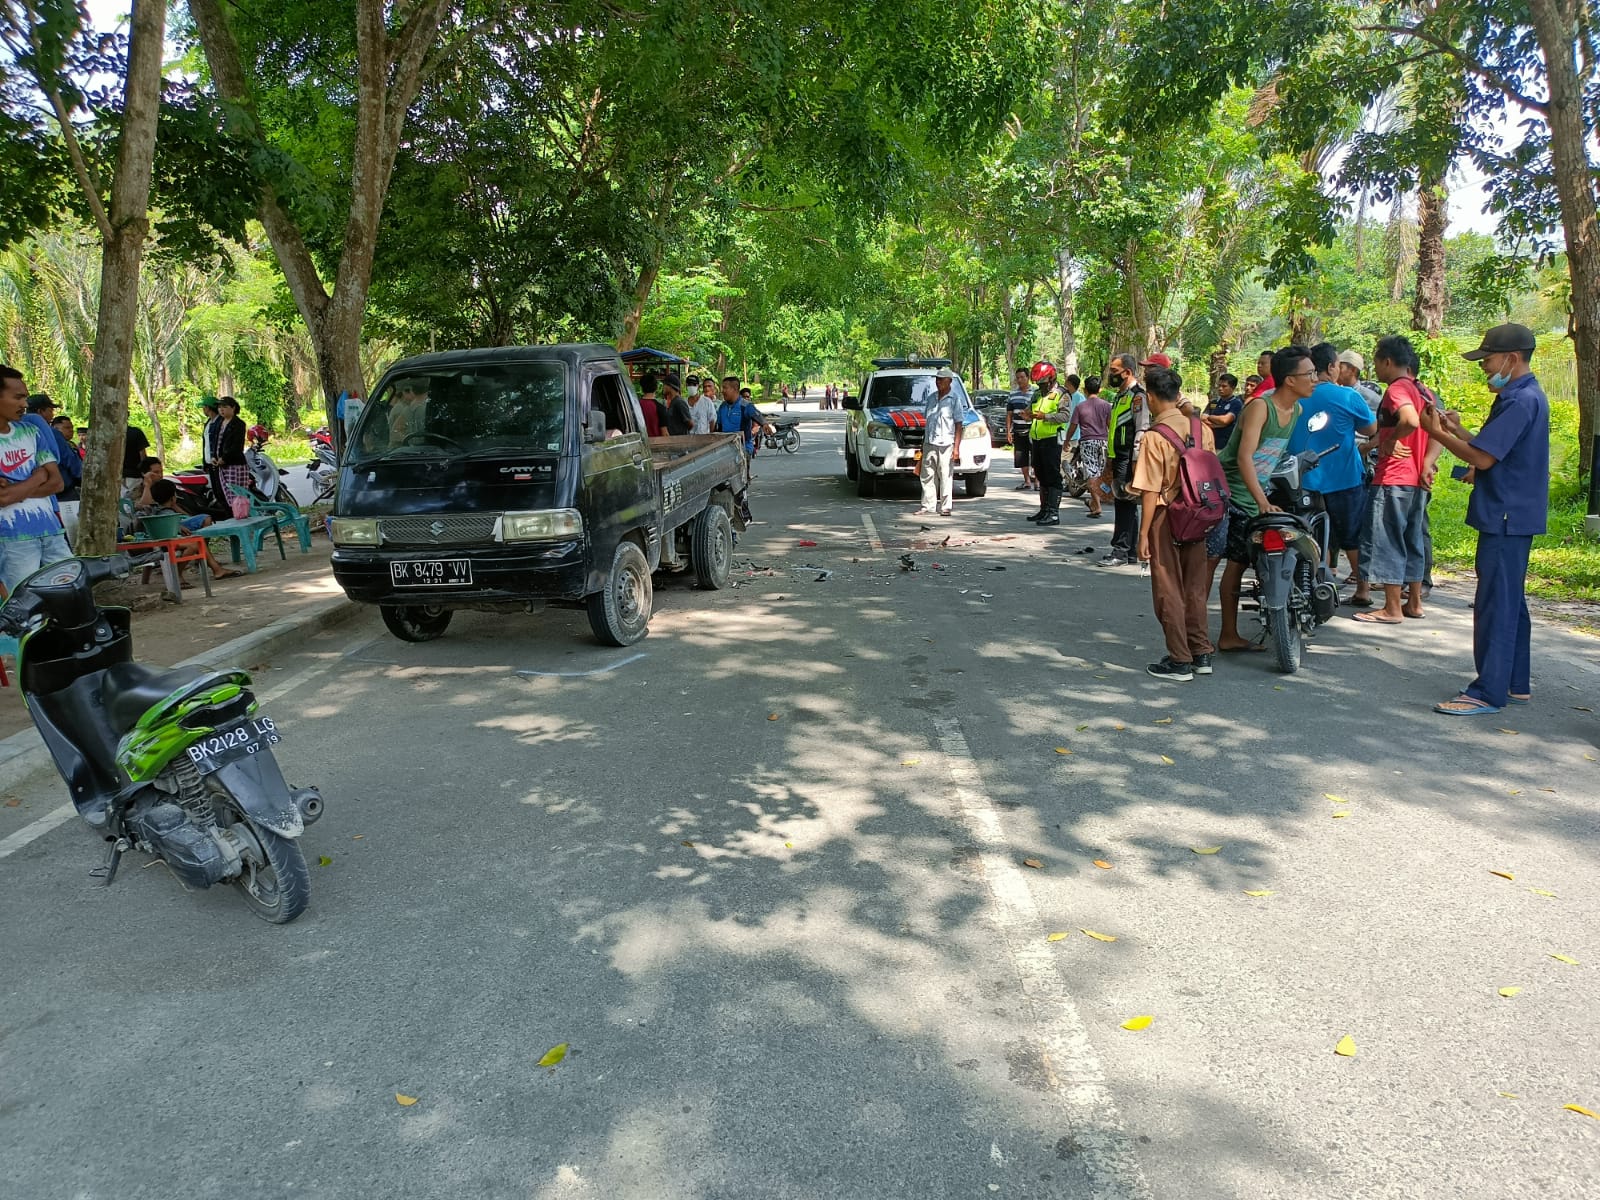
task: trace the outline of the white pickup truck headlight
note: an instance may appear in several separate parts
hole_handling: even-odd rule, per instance
[[[869,439],[877,440],[896,441],[896,435],[894,427],[887,424],[874,422],[867,424],[866,435]]]
[[[379,522],[377,518],[336,518],[332,520],[332,539],[335,545],[366,546],[376,546],[380,544]]]
[[[506,542],[579,538],[583,532],[583,522],[580,512],[574,508],[535,511],[507,512],[501,517],[501,539]]]

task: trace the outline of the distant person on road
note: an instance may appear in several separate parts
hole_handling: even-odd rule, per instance
[[[1170,368],[1154,367],[1146,369],[1145,381],[1153,418],[1131,484],[1141,498],[1141,522],[1138,546],[1139,561],[1149,563],[1153,608],[1165,636],[1167,652],[1161,661],[1147,666],[1147,673],[1157,678],[1182,681],[1213,673],[1213,647],[1207,632],[1208,579],[1206,541],[1175,542],[1168,521],[1168,505],[1178,496],[1181,451],[1160,429],[1168,429],[1184,444],[1193,436],[1194,419],[1181,411],[1181,377]],[[1203,421],[1198,424],[1202,448],[1215,451],[1215,439]]]
[[[1098,519],[1102,516],[1102,478],[1106,463],[1106,452],[1111,406],[1100,394],[1101,381],[1098,376],[1090,376],[1084,383],[1085,399],[1073,411],[1067,429],[1068,437],[1077,439],[1080,466],[1083,476],[1091,482],[1085,498],[1089,518]]]
[[[1546,532],[1549,488],[1549,404],[1530,364],[1536,341],[1530,328],[1510,323],[1486,331],[1479,347],[1463,356],[1479,364],[1496,396],[1483,428],[1475,435],[1463,427],[1457,413],[1425,412],[1424,429],[1471,469],[1473,486],[1465,521],[1478,532],[1475,566],[1477,579],[1473,615],[1475,680],[1457,696],[1434,706],[1434,711],[1447,715],[1483,715],[1500,711],[1505,705],[1531,703],[1531,624],[1524,594],[1532,538]]]
[[[1140,438],[1150,422],[1144,387],[1138,382],[1138,358],[1129,352],[1113,357],[1107,379],[1116,392],[1111,402],[1111,417],[1108,447],[1109,463],[1104,477],[1113,497],[1114,521],[1110,552],[1098,561],[1104,566],[1125,565],[1133,561],[1138,533],[1139,507],[1129,488]]]
[[[1068,374],[1064,380],[1063,409],[1058,411],[1065,411],[1070,416],[1083,401],[1086,397],[1082,389],[1082,381],[1080,376],[1076,374]],[[1074,435],[1064,434],[1064,441],[1072,441]]]
[[[953,465],[959,458],[963,429],[963,405],[953,389],[954,373],[950,367],[942,367],[936,372],[934,390],[925,396],[923,409],[925,420],[924,442],[920,470],[922,502],[917,514],[953,515]]]
[[[1041,360],[1030,369],[1029,377],[1038,387],[1027,414],[1031,423],[1027,435],[1030,440],[1029,456],[1038,485],[1040,500],[1039,511],[1025,519],[1043,527],[1060,525],[1059,507],[1063,492],[1061,431],[1066,423],[1062,418],[1062,409],[1065,399],[1056,389],[1057,373],[1053,364]]]
[[[1013,375],[1013,388],[1007,398],[1006,417],[1006,436],[1013,449],[1013,464],[1020,470],[1022,480],[1015,490],[1027,491],[1036,490],[1037,484],[1032,471],[1030,453],[1029,421],[1027,415],[1032,406],[1032,387],[1027,368],[1018,368]]]

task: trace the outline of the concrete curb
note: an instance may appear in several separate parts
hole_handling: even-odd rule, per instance
[[[229,666],[247,667],[274,655],[319,631],[353,619],[363,607],[339,595],[312,605],[290,617],[279,620],[172,665],[176,667],[215,668]],[[0,740],[0,789],[16,788],[31,775],[41,771],[55,771],[54,764],[36,729],[30,728]]]

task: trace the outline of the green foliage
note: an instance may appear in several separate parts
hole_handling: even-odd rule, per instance
[[[247,352],[236,356],[234,364],[235,397],[240,401],[241,413],[250,423],[260,423],[272,428],[280,425],[282,417],[282,398],[286,380],[283,373],[257,354]]]

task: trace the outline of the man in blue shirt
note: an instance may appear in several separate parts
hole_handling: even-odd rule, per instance
[[[1530,328],[1508,323],[1488,330],[1479,348],[1462,356],[1484,369],[1490,389],[1498,393],[1482,431],[1474,435],[1462,427],[1456,413],[1423,415],[1429,434],[1474,471],[1474,488],[1467,508],[1467,524],[1478,531],[1474,617],[1474,660],[1478,677],[1458,696],[1434,706],[1434,712],[1450,715],[1496,714],[1506,705],[1531,702],[1531,623],[1525,600],[1525,582],[1533,537],[1546,531],[1549,484],[1549,403],[1529,365],[1536,340]]]
[[[1359,391],[1333,383],[1339,350],[1327,341],[1310,348],[1317,381],[1310,397],[1303,402],[1301,415],[1286,450],[1291,455],[1309,449],[1327,453],[1303,479],[1307,489],[1322,493],[1331,528],[1330,555],[1336,562],[1338,552],[1346,553],[1353,577],[1360,578],[1359,552],[1362,523],[1367,507],[1365,472],[1356,444],[1357,434],[1365,438],[1377,431],[1374,415]]]
[[[56,404],[48,394],[36,393],[27,397],[27,412],[21,421],[39,431],[41,443],[53,449],[63,483],[63,490],[54,498],[59,501],[78,501],[82,474],[82,461],[72,443],[56,429],[54,423],[57,418]]]
[[[722,433],[739,433],[743,435],[743,443],[747,455],[755,455],[756,432],[765,426],[764,417],[753,404],[741,397],[738,377],[730,375],[722,380],[722,401],[717,410],[717,430]]]
[[[1238,378],[1230,373],[1222,373],[1217,380],[1217,395],[1207,405],[1202,414],[1202,420],[1212,431],[1218,453],[1227,446],[1235,431],[1243,406],[1243,399],[1237,394]]]

